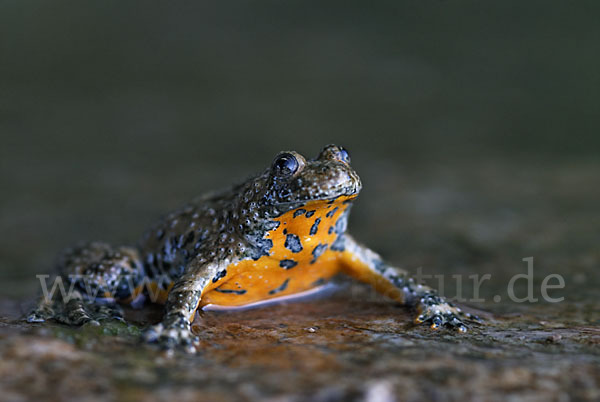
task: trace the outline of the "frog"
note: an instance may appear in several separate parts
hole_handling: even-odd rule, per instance
[[[123,319],[122,304],[144,304],[148,301],[165,305],[162,321],[145,329],[143,339],[167,349],[181,348],[193,353],[198,345],[198,336],[191,331],[194,318],[201,318],[208,306],[239,307],[309,292],[340,274],[367,284],[393,301],[414,309],[416,324],[428,324],[433,329],[448,328],[464,333],[476,318],[444,298],[434,289],[418,282],[405,270],[387,262],[376,252],[356,240],[347,230],[350,211],[362,188],[362,181],[352,166],[349,152],[343,147],[331,144],[324,147],[315,158],[309,159],[294,151],[280,152],[263,172],[229,188],[200,196],[164,217],[141,237],[136,245],[115,247],[103,242],[85,243],[64,251],[58,261],[58,277],[69,284],[73,291],[68,300],[44,297],[26,319],[30,322],[56,321],[71,325],[98,324],[105,319]]]

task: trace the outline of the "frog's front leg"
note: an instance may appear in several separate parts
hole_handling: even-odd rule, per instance
[[[163,319],[160,323],[149,328],[144,335],[146,342],[157,343],[165,349],[172,349],[179,346],[183,347],[187,352],[192,353],[196,351],[194,345],[198,343],[198,338],[191,332],[191,325],[201,301],[202,294],[206,287],[213,283],[217,284],[221,278],[226,277],[226,263],[209,263],[199,256],[187,266],[185,274],[177,280],[169,293],[165,307],[165,314]]]
[[[345,234],[338,241],[337,251],[340,252],[340,259],[345,273],[363,282],[369,283],[379,292],[403,304],[415,307],[418,314],[415,319],[415,323],[429,323],[433,329],[445,326],[454,328],[461,332],[466,332],[467,328],[463,320],[474,319],[470,314],[462,312],[460,308],[456,307],[437,294],[435,290],[427,286],[415,282],[405,270],[391,266],[383,261],[379,255],[366,247],[359,244],[349,235]]]

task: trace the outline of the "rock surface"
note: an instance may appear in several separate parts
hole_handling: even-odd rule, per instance
[[[30,0],[1,3],[0,24],[0,400],[293,401],[553,401],[600,400],[600,212],[599,70],[600,2],[529,1],[525,2],[437,1],[326,2],[163,2],[54,2]],[[29,325],[19,321],[41,289],[35,275],[50,273],[58,251],[79,241],[98,240],[129,245],[160,216],[203,192],[222,187],[266,168],[278,151],[293,149],[310,156],[330,141],[347,147],[365,186],[350,219],[350,232],[399,267],[431,276],[425,281],[481,313],[486,322],[463,335],[411,325],[412,313],[360,287],[343,282],[336,291],[312,300],[242,312],[208,313],[198,331],[202,341],[198,355],[165,354],[138,341],[142,328],[159,319],[160,311],[128,311],[129,324],[109,323],[100,327],[71,328],[55,325]],[[515,302],[509,297],[510,279],[528,272],[525,258],[533,257],[532,302]],[[566,286],[549,290],[549,297],[565,299],[555,303],[544,299],[540,288],[548,275],[560,275]],[[529,286],[523,277],[515,282],[514,296],[524,298]]]
[[[353,399],[370,401],[419,400],[505,400],[512,397],[527,400],[597,400],[600,396],[600,333],[598,311],[582,311],[571,308],[543,307],[526,314],[491,315],[484,313],[486,323],[463,335],[444,330],[436,331],[411,325],[408,311],[383,299],[377,300],[364,287],[341,283],[332,295],[319,296],[313,300],[235,312],[207,312],[194,329],[201,337],[199,353],[193,357],[180,353],[168,354],[138,342],[139,325],[157,320],[161,309],[153,309],[152,315],[128,310],[129,325],[111,322],[101,327],[69,328],[53,325],[29,326],[14,320],[3,320],[0,332],[0,379],[4,400],[53,400],[57,396],[67,400],[123,399],[140,398],[147,400],[219,400],[332,401]],[[548,316],[559,316],[560,320],[545,321]]]

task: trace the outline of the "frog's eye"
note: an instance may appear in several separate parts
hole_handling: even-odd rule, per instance
[[[290,176],[294,174],[298,170],[299,166],[299,162],[293,154],[289,153],[283,153],[278,155],[274,161],[272,167],[274,173],[279,176]]]
[[[348,151],[348,150],[343,147],[339,147],[339,158],[343,161],[349,164],[351,161],[350,155]]]

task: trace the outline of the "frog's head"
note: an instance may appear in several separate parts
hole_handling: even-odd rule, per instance
[[[268,173],[266,184],[267,189],[263,199],[266,203],[282,210],[294,209],[299,204],[321,201],[328,202],[334,202],[338,199],[350,200],[356,197],[362,187],[360,178],[350,165],[350,157],[348,151],[342,147],[334,145],[327,145],[320,153],[317,158],[308,160],[298,153],[293,151],[281,152],[275,158]]]

